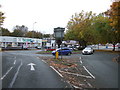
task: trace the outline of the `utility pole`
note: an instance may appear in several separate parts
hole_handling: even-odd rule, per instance
[[[34,38],[34,25],[38,22],[34,22],[33,25],[33,29],[32,38]]]

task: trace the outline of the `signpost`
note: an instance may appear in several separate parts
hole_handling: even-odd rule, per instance
[[[65,28],[57,27],[58,28],[54,28],[54,31],[55,39],[58,45],[58,47],[59,49],[61,44],[61,61],[62,59],[62,41],[64,37],[64,34]]]

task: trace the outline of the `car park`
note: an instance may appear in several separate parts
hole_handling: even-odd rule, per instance
[[[57,51],[59,54],[60,55],[71,55],[72,54],[72,50],[70,48],[64,47],[65,48],[60,49],[62,48],[55,49],[57,50],[52,51],[52,54],[55,55]]]
[[[89,47],[86,47],[86,48],[82,50],[82,54],[84,55],[85,54],[93,54],[94,51],[93,48]]]

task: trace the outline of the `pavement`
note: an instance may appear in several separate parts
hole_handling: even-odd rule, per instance
[[[92,47],[96,50],[101,50],[112,51],[113,49],[113,47],[111,46],[105,47],[107,46],[94,46],[96,47]],[[120,48],[116,47],[115,46],[115,51],[120,51]]]

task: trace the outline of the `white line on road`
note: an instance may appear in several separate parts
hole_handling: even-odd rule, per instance
[[[63,77],[62,74],[60,74],[53,66],[49,66],[57,73],[58,73],[59,76]]]
[[[59,70],[61,72],[73,75],[82,77],[87,78],[93,78],[90,76],[88,76],[75,73],[66,72]]]
[[[91,78],[92,76],[95,80],[95,76],[94,76],[89,72],[85,66],[82,67],[91,75]]]
[[[47,62],[43,60],[42,60],[45,64]]]
[[[92,89],[93,87],[90,83],[86,81],[86,82],[88,85],[88,87],[89,85]]]
[[[8,88],[12,88],[13,85],[18,75],[20,69],[23,64],[22,65],[22,60],[21,63],[18,68],[17,71],[14,76],[11,83],[10,84]]]
[[[81,55],[79,59],[81,60],[82,59]]]
[[[80,63],[82,64],[83,63],[80,59]]]
[[[16,64],[16,60],[15,59],[13,64],[15,65]]]
[[[13,68],[14,67],[10,67],[10,69],[5,73],[6,74],[2,76],[4,77],[1,77],[1,80],[3,80],[7,75]]]

